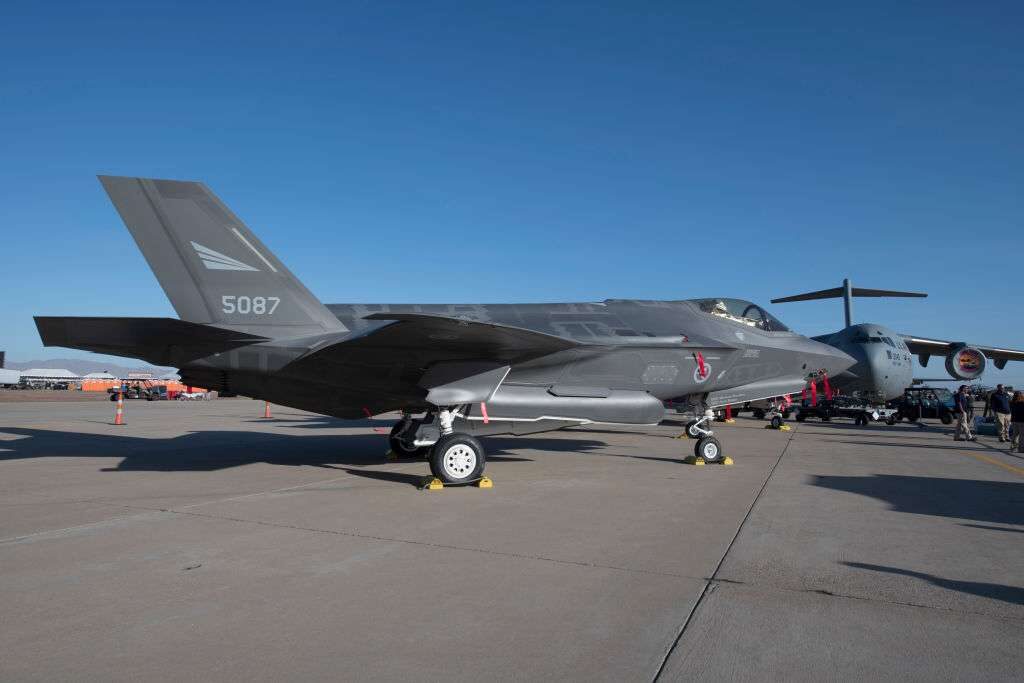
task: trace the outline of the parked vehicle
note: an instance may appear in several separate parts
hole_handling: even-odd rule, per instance
[[[209,396],[208,392],[198,392],[200,391],[190,392],[185,391],[178,393],[177,400],[208,400]]]
[[[827,399],[818,401],[816,405],[811,405],[810,401],[805,401],[800,405],[795,420],[801,423],[810,417],[826,422],[836,417],[852,418],[857,425],[866,425],[871,422],[884,421],[891,426],[897,422],[896,409],[885,407],[874,406],[859,398],[843,396],[835,396],[832,400]]]
[[[890,402],[889,406],[897,411],[897,420],[904,419],[910,422],[915,422],[920,419],[936,418],[947,425],[953,422],[955,408],[952,393],[949,389],[926,387],[911,387],[904,390],[903,396]]]
[[[157,385],[146,388],[145,397],[146,401],[163,400],[168,400],[174,397],[173,392],[169,392],[166,385]]]

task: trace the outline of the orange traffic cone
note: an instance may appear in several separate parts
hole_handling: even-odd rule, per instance
[[[268,419],[272,418],[271,412],[270,405],[269,401],[265,401],[265,408],[263,416],[263,418]]]
[[[123,394],[120,390],[117,395],[116,409],[115,414],[114,425],[123,425],[125,424],[123,416],[124,407],[123,400]]]

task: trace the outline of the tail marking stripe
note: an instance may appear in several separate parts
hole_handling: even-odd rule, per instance
[[[241,241],[251,250],[269,267],[272,272],[276,273],[277,269],[270,263],[268,259],[263,256],[242,234],[237,228],[232,227],[232,230]]]

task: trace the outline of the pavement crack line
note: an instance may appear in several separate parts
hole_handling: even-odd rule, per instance
[[[69,501],[73,503],[89,503],[128,510],[144,511],[136,515],[130,515],[105,519],[78,525],[55,529],[44,530],[0,539],[0,544],[15,543],[30,538],[52,534],[57,534],[106,525],[112,522],[120,522],[144,516],[153,512],[175,512],[171,509],[136,505],[131,505],[98,499]],[[255,496],[280,493],[333,482],[345,479],[349,475],[343,475],[324,480],[320,480],[264,491],[260,491],[193,503],[182,507],[183,510],[205,505],[227,502]]]
[[[670,659],[705,598],[717,589],[719,581],[717,577],[728,555],[734,546],[741,532],[751,515],[757,503],[765,491],[770,480],[796,436],[799,430],[794,429],[775,462],[770,469],[765,479],[750,505],[710,578],[707,579],[705,585],[690,611],[672,643],[665,653],[652,681],[656,683],[661,677]]]
[[[447,544],[362,533],[357,531],[325,529],[197,512],[189,509],[222,500],[194,504],[177,509],[122,504],[117,506],[124,509],[138,511],[138,514],[115,518],[87,524],[39,532],[0,540],[0,544],[7,544],[42,535],[61,533],[144,517],[155,513],[176,516],[184,516],[238,523],[377,541],[404,544],[435,549],[478,553],[487,555],[622,572],[633,574],[660,576],[677,579],[696,580],[701,578],[677,573],[626,567],[583,561],[568,560],[543,556]],[[327,482],[312,482],[303,485],[233,497],[225,500],[235,500],[246,497],[295,489]]]
[[[435,549],[469,552],[509,558],[547,562],[556,564],[666,577],[692,580],[698,578],[677,573],[626,567],[591,562],[561,559],[540,555],[534,555],[466,546],[456,545],[362,533],[357,531],[325,529],[257,520],[181,510],[152,510],[165,513],[241,523],[322,534],[341,536],[366,540],[404,544]]]

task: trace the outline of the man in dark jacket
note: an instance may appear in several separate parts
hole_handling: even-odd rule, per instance
[[[954,396],[956,419],[957,419],[955,435],[955,440],[959,441],[964,440],[972,441],[976,439],[971,430],[970,419],[970,415],[973,399],[968,390],[966,385],[961,385],[958,391]]]
[[[990,396],[989,401],[989,406],[993,414],[998,435],[999,442],[1003,443],[1009,440],[1009,430],[1011,418],[1010,399],[1010,395],[1005,390],[1002,384],[998,384],[995,390]]]
[[[1016,391],[1013,402],[1011,405],[1011,419],[1013,426],[1013,432],[1011,444],[1011,453],[1015,450],[1019,453],[1024,453],[1024,392]]]

